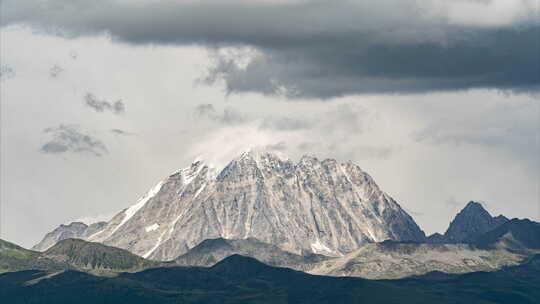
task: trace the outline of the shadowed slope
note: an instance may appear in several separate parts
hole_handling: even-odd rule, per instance
[[[74,271],[69,271],[37,281],[35,272],[0,274],[0,298],[14,304],[23,303],[38,303],[42,304],[55,303],[150,303],[154,304],[187,303],[224,304],[257,303],[277,304],[282,303],[316,304],[321,303],[397,303],[401,304],[416,303],[478,303],[482,304],[495,303],[521,304],[534,303],[540,296],[540,292],[537,287],[540,280],[540,256],[533,257],[530,261],[523,265],[489,273],[483,272],[451,276],[434,280],[426,276],[402,280],[374,281],[352,278],[343,278],[315,276],[284,268],[277,268],[265,265],[252,258],[233,255],[210,268],[190,267],[171,267],[150,269],[137,273],[125,273],[115,277],[99,277]],[[23,283],[25,279],[34,280],[32,284]],[[5,282],[18,282],[13,285]]]

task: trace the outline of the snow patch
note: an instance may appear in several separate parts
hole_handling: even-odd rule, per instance
[[[145,232],[149,232],[157,230],[159,228],[159,224],[155,223],[153,225],[147,226],[145,230],[147,231]]]
[[[192,166],[183,170],[182,171],[182,176],[184,183],[184,185],[188,185],[189,184],[198,176],[200,172],[204,167],[203,163],[197,162],[196,163],[192,164]],[[196,164],[197,167],[196,170],[193,170],[192,167]]]
[[[143,255],[143,258],[147,258],[161,245],[162,239],[166,231],[164,231],[160,236],[157,241],[154,247],[148,251],[148,252]]]
[[[333,253],[333,251],[323,244],[321,243],[319,239],[318,238],[316,242],[311,244],[311,248],[314,253]]]
[[[147,194],[140,198],[138,202],[124,211],[125,216],[120,224],[114,228],[114,230],[108,235],[110,236],[112,235],[122,226],[136,213],[153,197],[159,192],[164,182],[165,181],[161,181],[148,192]]]
[[[195,194],[193,198],[194,199],[196,199],[200,193],[204,190],[207,184],[208,183],[203,183],[205,184],[201,185]]]

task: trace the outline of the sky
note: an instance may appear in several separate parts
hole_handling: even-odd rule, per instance
[[[251,147],[261,147],[298,159],[305,154],[354,162],[371,175],[380,187],[398,201],[427,234],[445,231],[452,217],[471,200],[479,201],[494,215],[540,220],[540,131],[540,34],[539,2],[532,0],[334,0],[231,0],[221,1],[199,0],[1,0],[0,18],[1,184],[0,237],[31,248],[46,233],[64,222],[105,220],[130,205],[165,176],[190,164],[198,156],[220,166]]]

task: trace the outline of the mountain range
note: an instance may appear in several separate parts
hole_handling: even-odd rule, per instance
[[[211,266],[230,255],[237,254],[253,257],[270,265],[295,269],[323,275],[357,276],[367,278],[398,278],[435,271],[458,273],[482,270],[490,271],[517,264],[535,251],[516,250],[515,242],[506,247],[480,248],[474,244],[477,238],[510,221],[503,216],[492,217],[480,203],[471,201],[454,217],[444,235],[436,234],[427,237],[414,221],[398,203],[380,189],[370,176],[353,163],[340,163],[332,159],[320,160],[313,156],[304,156],[296,163],[278,154],[257,150],[250,150],[233,159],[220,170],[200,160],[194,161],[189,167],[176,171],[155,186],[134,205],[119,212],[110,221],[88,225],[78,222],[60,226],[48,234],[32,249],[41,251],[64,239],[78,238],[123,249],[147,259],[191,266]]]
[[[392,291],[380,296],[367,295],[365,299],[400,303],[400,296],[417,296],[441,303],[455,303],[435,290],[441,288],[456,291],[465,284],[483,284],[477,278],[523,288],[531,285],[539,277],[531,274],[538,266],[540,250],[540,224],[526,219],[509,219],[501,215],[494,217],[479,203],[471,201],[454,217],[445,233],[426,236],[404,209],[378,186],[370,176],[353,163],[339,163],[333,159],[320,160],[312,156],[303,156],[298,163],[269,152],[249,151],[234,159],[220,170],[200,160],[166,177],[131,206],[119,212],[109,221],[89,225],[78,222],[60,226],[48,233],[31,251],[0,239],[0,279],[0,289],[6,288],[6,297],[30,295],[29,303],[45,295],[61,302],[89,289],[88,302],[124,296],[136,303],[151,303],[150,299],[159,299],[154,303],[171,303],[178,299],[188,303],[278,303],[298,298],[298,303],[313,293],[313,303],[340,303],[335,299],[345,299],[343,304],[361,299],[347,288],[360,292],[368,288]],[[520,294],[505,289],[497,290],[502,298],[509,296],[526,304],[535,293],[526,291]],[[463,297],[477,303],[492,303],[485,296],[462,291]],[[402,286],[411,286],[421,291],[412,291]],[[511,278],[511,274],[518,274],[524,277]],[[59,285],[68,291],[61,293]],[[362,279],[389,281],[366,281]]]

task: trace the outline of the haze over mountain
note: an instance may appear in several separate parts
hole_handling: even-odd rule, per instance
[[[235,158],[220,171],[201,161],[196,161],[189,167],[173,174],[160,182],[135,204],[114,216],[102,230],[88,237],[88,240],[126,249],[138,255],[155,260],[172,260],[207,239],[223,238],[228,239],[241,239],[254,238],[295,254],[308,254],[313,253],[336,256],[350,252],[368,243],[389,240],[424,241],[424,233],[398,203],[380,189],[370,176],[353,163],[340,163],[332,159],[320,160],[312,156],[305,156],[297,163],[269,152],[251,150]]]

